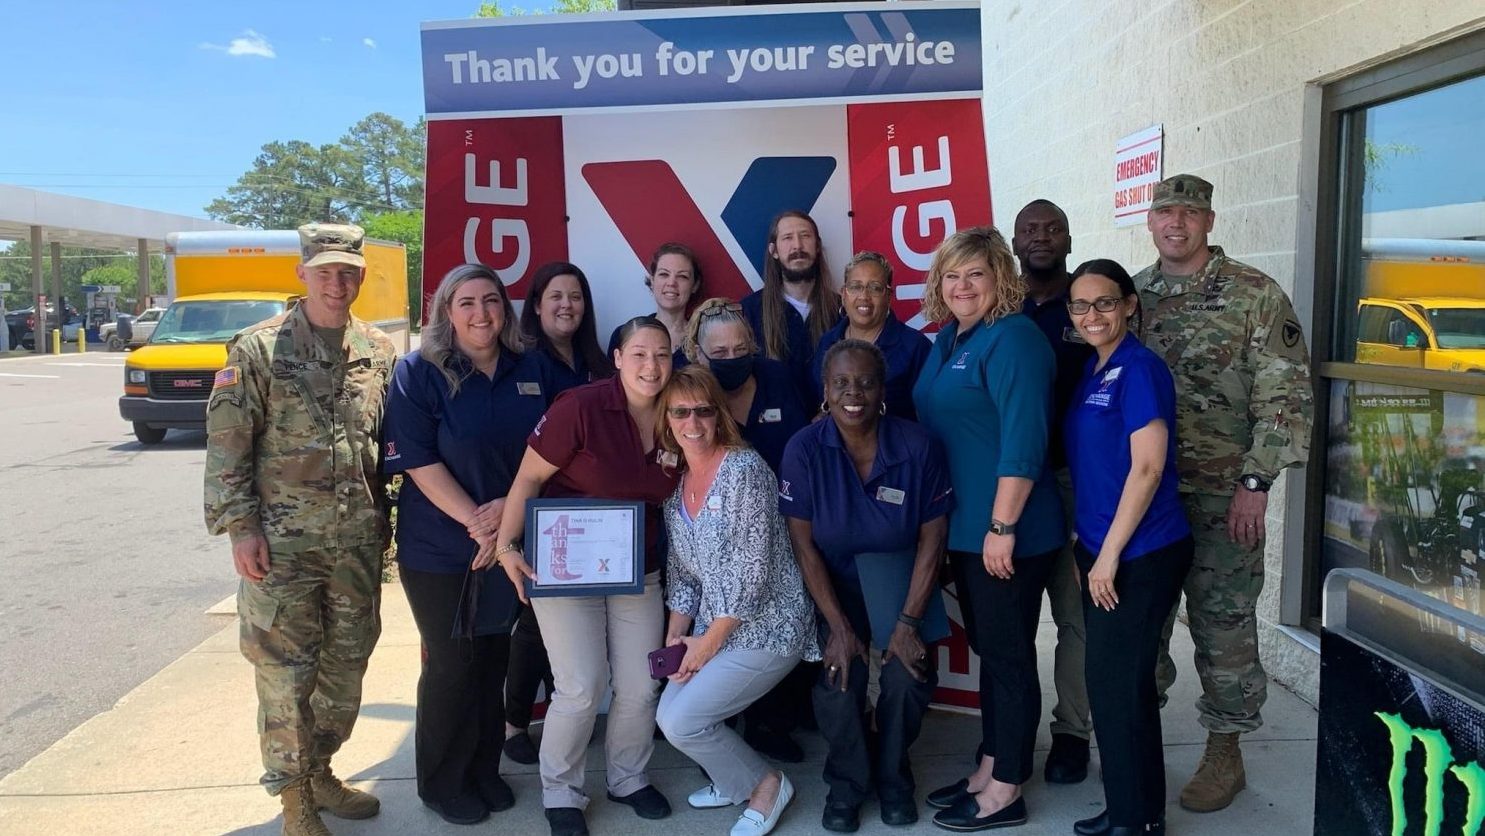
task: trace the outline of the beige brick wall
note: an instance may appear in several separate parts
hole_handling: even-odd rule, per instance
[[[1297,264],[1310,262],[1295,250],[1302,224],[1312,223],[1314,207],[1301,206],[1301,194],[1311,194],[1314,173],[1301,170],[1306,89],[1485,27],[1485,6],[1478,0],[1359,0],[1060,0],[982,0],[986,139],[996,222],[1008,228],[1020,206],[1039,196],[1055,201],[1068,212],[1074,239],[1073,263],[1093,257],[1113,257],[1135,272],[1156,258],[1144,227],[1114,228],[1112,217],[1112,160],[1116,139],[1159,122],[1165,125],[1164,173],[1194,172],[1215,184],[1216,227],[1211,239],[1232,255],[1269,272],[1298,302],[1305,317],[1313,276],[1296,276]],[[1282,493],[1271,504],[1268,589],[1260,604],[1264,656],[1273,676],[1314,702],[1319,665],[1314,655],[1277,629],[1284,529]]]

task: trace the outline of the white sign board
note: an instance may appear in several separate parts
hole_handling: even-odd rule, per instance
[[[12,290],[11,283],[5,282],[0,282],[0,292],[8,292]]]
[[[1116,144],[1114,173],[1113,206],[1115,226],[1130,226],[1144,223],[1152,201],[1154,186],[1162,179],[1163,163],[1163,124],[1158,124],[1119,139]]]

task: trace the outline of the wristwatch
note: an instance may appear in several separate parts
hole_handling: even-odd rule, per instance
[[[1255,474],[1245,474],[1240,477],[1240,483],[1245,489],[1255,492],[1266,492],[1270,490],[1271,482]]]
[[[989,533],[1003,536],[1015,534],[1017,523],[1008,523],[992,519],[989,526]]]

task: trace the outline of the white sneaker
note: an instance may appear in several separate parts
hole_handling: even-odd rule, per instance
[[[710,784],[689,795],[687,801],[690,806],[697,809],[711,809],[732,806],[738,803],[722,796],[718,793],[714,784]]]
[[[780,786],[773,807],[766,817],[751,808],[745,810],[731,829],[730,836],[762,836],[771,832],[775,828],[782,813],[792,799],[794,790],[787,776],[781,773]]]

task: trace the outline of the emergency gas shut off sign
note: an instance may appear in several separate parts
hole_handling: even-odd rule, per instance
[[[1116,227],[1144,224],[1153,198],[1154,187],[1162,179],[1163,161],[1163,125],[1158,124],[1119,139],[1116,145],[1114,174],[1113,212]]]
[[[423,33],[425,97],[430,119],[444,113],[480,111],[487,115],[534,115],[574,109],[762,104],[807,98],[817,103],[871,96],[887,90],[914,99],[958,97],[977,93],[981,85],[977,6],[950,2],[883,12],[881,6],[837,6],[826,12],[785,8],[765,16],[726,9],[688,16],[562,17],[538,25],[510,20],[425,24]]]

